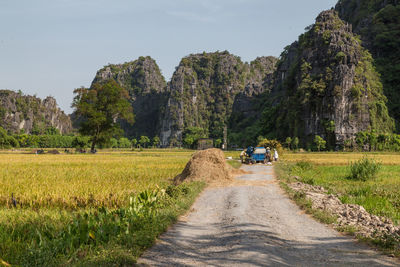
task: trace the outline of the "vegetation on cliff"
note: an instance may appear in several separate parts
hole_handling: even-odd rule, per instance
[[[310,26],[304,34],[300,36],[298,41],[285,49],[278,64],[278,70],[275,75],[275,83],[273,91],[268,97],[268,101],[264,108],[263,127],[265,135],[274,135],[283,140],[288,136],[299,137],[303,144],[311,145],[315,135],[319,135],[326,139],[328,148],[332,148],[336,145],[343,145],[345,140],[353,138],[357,132],[375,130],[380,133],[392,132],[393,128],[393,120],[389,117],[386,105],[386,98],[383,94],[379,76],[373,65],[373,60],[369,52],[361,46],[361,41],[351,32],[351,28],[339,18],[336,11],[323,11],[317,19],[315,24]]]
[[[155,60],[150,57],[140,57],[133,61],[122,64],[111,64],[104,67],[98,71],[92,83],[92,86],[97,83],[105,82],[111,79],[116,81],[121,87],[128,91],[129,95],[129,100],[135,114],[135,123],[132,125],[123,120],[119,122],[127,137],[138,138],[143,135],[153,137],[159,135],[160,123],[159,119],[166,104],[166,83]]]
[[[169,142],[177,144],[182,142],[182,135],[185,130],[191,127],[198,127],[202,128],[204,137],[221,138],[228,119],[231,113],[235,95],[244,90],[245,78],[245,71],[246,65],[241,61],[239,57],[234,56],[226,52],[207,53],[192,55],[182,59],[180,64],[174,74],[170,83],[170,95],[166,114],[163,122],[164,132],[161,139],[164,144]]]
[[[364,46],[370,51],[374,58],[377,71],[380,73],[385,95],[388,99],[388,107],[390,115],[396,120],[398,132],[400,129],[400,72],[400,2],[396,0],[340,0],[336,6],[336,9],[342,19],[352,24],[354,32],[360,35]]]
[[[72,126],[70,118],[57,106],[56,100],[52,97],[48,97],[43,100],[35,96],[24,95],[21,91],[16,92],[9,90],[0,90],[0,126],[10,133],[15,134],[21,132],[31,134],[44,134],[55,129],[64,134],[72,132]]]
[[[162,145],[180,145],[190,129],[201,128],[202,132],[197,136],[208,137],[222,141],[226,127],[229,132],[241,131],[237,123],[241,120],[240,116],[246,113],[254,113],[255,105],[251,102],[258,95],[264,92],[269,84],[268,76],[273,72],[276,60],[271,57],[258,58],[250,64],[243,63],[240,58],[225,51],[224,52],[206,53],[191,55],[183,59],[175,72],[169,85],[170,94],[166,114],[164,115],[161,136]],[[237,119],[231,119],[232,115]]]

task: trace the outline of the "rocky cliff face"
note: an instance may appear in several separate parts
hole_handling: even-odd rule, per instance
[[[22,131],[26,133],[33,133],[40,134],[45,133],[48,128],[52,127],[58,129],[63,134],[68,133],[72,131],[72,126],[70,118],[57,106],[56,100],[52,97],[48,97],[43,100],[34,96],[24,95],[23,94],[8,90],[0,90],[0,126],[12,133],[18,133]]]
[[[226,52],[206,53],[191,55],[181,60],[169,84],[169,97],[165,114],[162,121],[161,142],[163,146],[174,145],[181,145],[185,130],[194,127],[203,128],[204,135],[215,139],[223,137],[224,128],[228,126],[233,110],[240,113],[255,112],[249,104],[255,96],[263,92],[270,81],[265,77],[273,72],[275,59],[270,57],[259,58],[250,65],[241,61],[239,57],[232,55]]]
[[[244,147],[254,143],[258,136],[262,135],[262,126],[260,123],[263,116],[262,108],[266,103],[266,99],[270,93],[272,87],[278,59],[274,57],[260,57],[250,63],[249,70],[247,76],[244,90],[236,95],[232,110],[232,113],[229,119],[228,132],[228,139],[230,144]]]
[[[390,114],[397,120],[398,131],[400,131],[400,33],[400,1],[396,0],[340,0],[335,8],[338,12],[341,18],[353,26],[353,31],[361,37],[362,45],[370,51],[375,61],[377,71],[381,74],[381,78],[384,88],[384,92],[388,99],[388,106]]]
[[[342,21],[335,11],[331,10],[320,13],[315,24],[283,53],[276,72],[274,88],[270,96],[273,101],[273,108],[270,110],[273,114],[277,136],[281,138],[288,136],[297,136],[310,143],[314,135],[319,135],[327,139],[330,145],[341,145],[345,140],[353,138],[356,132],[375,129],[379,132],[387,132],[392,130],[394,121],[388,116],[386,101],[378,75],[373,66],[372,58],[368,51],[361,47],[361,42],[352,32],[352,26]]]
[[[259,114],[258,107],[254,103],[254,101],[259,99],[260,95],[264,93],[269,92],[273,83],[273,75],[276,69],[276,65],[279,59],[270,56],[268,57],[259,57],[254,60],[250,64],[246,78],[245,87],[243,91],[239,93],[235,96],[235,100],[233,106],[233,113],[240,113],[245,117],[254,116]]]
[[[135,122],[133,126],[121,121],[121,125],[126,135],[130,137],[139,137],[143,135],[151,137],[158,135],[160,127],[160,123],[159,119],[166,102],[166,83],[155,60],[149,57],[141,57],[134,61],[123,64],[106,66],[97,72],[92,84],[108,80],[113,79],[129,92],[133,109],[135,116]]]

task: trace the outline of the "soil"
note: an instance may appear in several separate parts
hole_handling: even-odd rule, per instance
[[[316,221],[300,210],[286,195],[279,186],[274,176],[273,166],[254,165],[242,167],[245,170],[253,173],[240,176],[229,186],[219,187],[208,187],[196,201],[190,213],[184,217],[166,233],[161,236],[158,242],[139,259],[138,266],[370,266],[399,266],[400,262],[396,259],[382,255],[365,245],[357,243],[352,237],[343,236],[331,228]]]

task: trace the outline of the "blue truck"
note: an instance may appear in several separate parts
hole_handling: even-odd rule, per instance
[[[266,148],[262,147],[258,147],[254,148],[252,147],[248,147],[246,153],[247,154],[246,161],[244,161],[248,164],[263,163],[267,163],[266,154],[267,153]]]

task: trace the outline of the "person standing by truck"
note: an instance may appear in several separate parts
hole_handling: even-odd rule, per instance
[[[246,149],[244,149],[240,154],[240,158],[242,163],[245,163],[246,153]]]
[[[266,150],[266,161],[269,162],[271,161],[271,151],[269,147],[267,147]]]
[[[273,154],[274,161],[278,161],[279,156],[277,151],[278,150],[274,149],[274,156]]]

